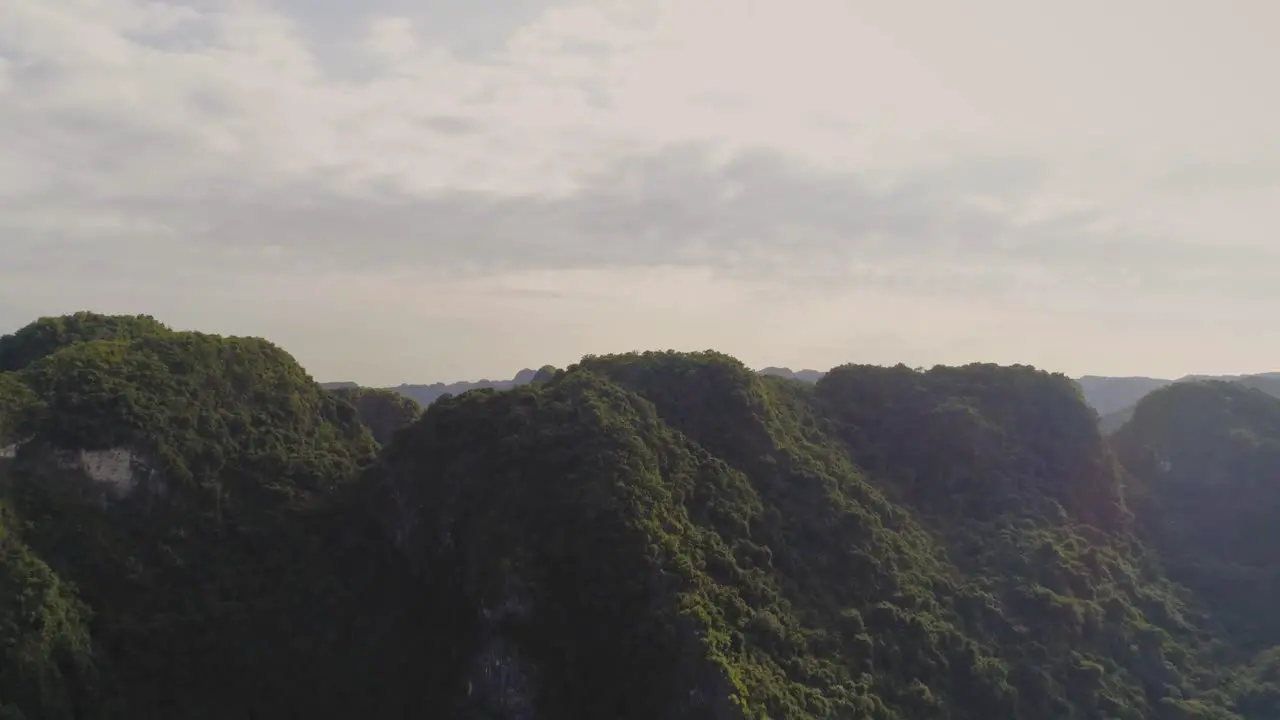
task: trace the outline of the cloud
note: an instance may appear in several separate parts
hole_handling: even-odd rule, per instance
[[[531,269],[688,265],[755,272],[801,270],[856,261],[997,259],[1004,246],[1045,223],[1021,224],[1015,215],[1027,189],[1007,183],[1008,163],[971,163],[964,173],[948,166],[916,177],[912,183],[879,188],[853,174],[811,170],[774,153],[758,151],[718,161],[706,146],[679,145],[622,160],[583,180],[581,189],[567,196],[533,194],[513,196],[462,190],[420,194],[389,184],[372,194],[349,194],[315,181],[239,189],[224,182],[190,183],[167,193],[73,204],[55,192],[29,199],[25,207],[0,221],[13,234],[50,242],[73,237],[104,238],[114,243],[144,236],[169,237],[171,242],[240,251],[273,246],[303,270],[329,257],[349,268],[497,272]],[[999,206],[973,202],[973,198],[999,198]]]
[[[500,324],[517,315],[567,345],[591,340],[563,326],[600,317],[585,306],[609,308],[643,339],[695,338],[711,324],[750,346],[751,326],[726,319],[733,312],[814,318],[812,326],[775,328],[804,347],[832,347],[833,304],[874,302],[890,319],[857,318],[849,331],[924,352],[945,347],[1016,347],[992,325],[998,317],[1051,346],[1035,327],[1060,320],[1116,344],[1113,330],[1160,312],[1252,318],[1275,306],[1278,147],[1273,140],[1280,102],[1256,89],[1278,57],[1265,33],[1272,3],[1241,3],[1238,16],[1163,4],[1116,9],[1085,1],[1044,14],[1001,0],[930,9],[928,23],[903,4],[809,0],[798,3],[653,0],[482,2],[211,0],[176,2],[0,0],[0,282],[0,320],[75,302],[104,308],[159,304],[219,323],[236,314],[288,329],[311,307],[344,317],[348,306],[456,330],[463,318]],[[968,316],[974,337],[951,337]],[[457,362],[484,362],[492,346]],[[705,312],[679,311],[681,301],[698,302]]]
[[[1160,179],[1157,186],[1165,190],[1181,194],[1193,194],[1223,192],[1243,190],[1273,190],[1280,187],[1280,166],[1270,166],[1239,160],[1212,162],[1197,161],[1188,163],[1169,172]]]
[[[53,193],[0,220],[12,236],[30,238],[33,246],[82,238],[79,258],[99,263],[84,243],[95,242],[107,256],[130,257],[120,249],[165,243],[223,257],[222,272],[253,256],[261,271],[302,274],[338,267],[349,273],[415,272],[422,275],[493,274],[531,270],[695,266],[759,282],[802,281],[812,290],[831,283],[874,282],[916,287],[919,292],[1016,292],[1027,277],[1052,270],[1061,282],[1119,282],[1127,268],[1157,275],[1188,266],[1202,270],[1214,259],[1204,248],[1135,237],[1099,225],[1105,220],[1099,209],[1032,213],[1046,171],[1032,163],[983,158],[920,170],[906,182],[887,184],[850,174],[807,167],[775,152],[755,151],[721,159],[705,144],[684,144],[625,158],[584,179],[572,195],[531,194],[519,196],[464,190],[418,193],[389,182],[373,193],[348,193],[317,180],[239,189],[223,181],[186,185],[177,191],[74,205]]]

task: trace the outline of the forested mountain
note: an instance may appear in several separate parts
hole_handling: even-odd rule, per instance
[[[1280,618],[1270,609],[1280,597],[1280,532],[1275,519],[1280,516],[1280,399],[1244,385],[1215,381],[1177,384],[1146,397],[1139,405],[1132,421],[1118,432],[1114,441],[1119,456],[1134,475],[1133,492],[1144,537],[1159,552],[1171,576],[1196,591],[1218,610],[1214,617],[1231,632],[1234,641],[1262,647],[1280,644]]]
[[[358,479],[377,462],[377,445],[350,404],[319,388],[287,354],[266,341],[171,331],[151,319],[81,315],[39,321],[0,343],[0,425],[17,455],[2,468],[0,524],[0,705],[10,718],[190,718],[359,716],[395,687],[399,660],[390,663],[387,652],[411,632],[412,622],[398,622],[395,604],[412,596],[407,575],[381,572],[389,563],[381,528],[368,521]]]
[[[493,389],[504,390],[526,384],[555,371],[552,366],[545,366],[539,370],[525,369],[518,372],[513,378],[505,380],[460,381],[451,383],[406,384],[380,389],[394,392],[412,400],[424,408],[442,397],[455,395],[478,389]],[[359,387],[356,383],[346,382],[328,382],[321,385],[326,389],[332,390],[351,389]]]
[[[1280,373],[1264,373],[1253,375],[1227,376],[1206,376],[1192,375],[1176,380],[1141,377],[1082,376],[1076,380],[1086,404],[1094,408],[1102,419],[1101,426],[1105,434],[1109,434],[1129,420],[1138,401],[1149,393],[1172,383],[1212,379],[1239,382],[1258,387],[1280,398]],[[425,407],[445,395],[455,395],[475,389],[508,389],[522,385],[556,370],[551,366],[545,366],[537,371],[524,369],[508,380],[461,381],[452,383],[404,384],[384,389],[399,393]],[[825,371],[808,369],[796,371],[783,367],[770,366],[759,370],[760,375],[785,378],[814,384],[825,375]],[[352,389],[360,387],[355,382],[321,382],[325,389]]]
[[[43,319],[0,341],[0,446],[15,445],[0,474],[0,718],[596,718],[970,720],[1059,719],[1274,720],[1280,713],[1280,625],[1270,617],[1280,589],[1280,550],[1267,522],[1280,502],[1280,400],[1233,383],[1182,383],[1151,393],[1110,443],[1074,380],[1024,367],[837,367],[813,382],[755,372],[717,353],[650,353],[593,357],[506,389],[487,388],[434,398],[425,411],[391,392],[319,387],[289,355],[266,341],[173,331],[150,318],[82,315]]]
[[[816,370],[808,369],[793,371],[789,368],[783,367],[774,367],[770,366],[762,369],[758,371],[760,375],[779,377],[806,382],[816,382],[824,376],[825,372]]]
[[[333,388],[332,392],[355,407],[360,420],[370,431],[374,439],[382,445],[390,442],[395,432],[413,423],[422,412],[422,407],[411,398],[391,390],[367,388],[352,385]]]
[[[1149,393],[1173,382],[1173,380],[1143,377],[1113,377],[1088,375],[1077,379],[1086,403],[1095,409],[1100,416],[1105,416],[1131,408],[1143,397]]]
[[[1159,555],[1170,578],[1191,590],[1227,641],[1226,657],[1235,662],[1249,661],[1249,669],[1232,678],[1242,713],[1249,717],[1280,718],[1280,619],[1275,610],[1280,601],[1280,482],[1280,399],[1258,387],[1275,377],[1254,377],[1250,383],[1214,381],[1178,383],[1145,397],[1131,419],[1113,438],[1117,454],[1132,473],[1131,488],[1141,539]]]
[[[450,383],[416,384],[403,384],[392,387],[376,389],[391,391],[413,400],[421,406],[425,407],[443,397],[455,395],[478,389],[509,389],[551,377],[558,369],[547,364],[536,371],[529,369],[522,370],[509,380],[497,380],[461,381]],[[792,371],[788,368],[770,367],[758,371],[763,375],[782,377],[807,382],[815,382],[823,376],[823,372],[815,370]],[[321,383],[321,387],[330,390],[354,390],[362,387],[357,384],[347,381]]]
[[[1264,374],[1227,376],[1209,376],[1195,375],[1187,376],[1176,381],[1161,381],[1160,388],[1177,383],[1191,383],[1207,381],[1229,382],[1258,390],[1280,399],[1280,373],[1265,373]],[[1119,409],[1106,413],[1100,411],[1100,427],[1104,434],[1109,435],[1115,432],[1132,419],[1139,403],[1136,400]]]

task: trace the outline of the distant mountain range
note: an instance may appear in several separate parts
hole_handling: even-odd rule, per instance
[[[1248,376],[1232,382],[1171,382],[1141,397],[1130,421],[1104,439],[1080,388],[1145,390],[1131,379],[1077,381],[1029,367],[983,363],[923,370],[847,363],[825,372],[749,368],[722,352],[646,352],[586,357],[568,368],[524,370],[508,381],[321,390],[293,357],[269,340],[172,330],[150,317],[86,314],[37,319],[0,342],[0,460],[0,720],[154,718],[607,718],[611,720],[831,720],[1278,720],[1280,699],[1280,407],[1280,376]],[[437,400],[424,410],[406,392]]]
[[[552,366],[545,366],[538,370],[526,368],[521,370],[511,379],[497,380],[483,379],[475,381],[461,381],[450,383],[414,384],[403,384],[392,387],[380,388],[396,392],[413,399],[425,407],[446,395],[457,395],[471,390],[482,389],[508,389],[528,384],[542,376],[548,377],[558,370]],[[817,382],[826,372],[809,369],[794,371],[789,368],[771,366],[758,371],[759,375],[784,377],[806,382]],[[357,383],[346,381],[320,383],[321,387],[330,390],[359,387]]]
[[[1153,391],[1172,384],[1174,380],[1145,377],[1112,377],[1091,375],[1081,377],[1076,380],[1082,391],[1086,402],[1096,410],[1101,417],[1132,407],[1143,397]]]
[[[1280,398],[1280,371],[1250,375],[1189,375],[1176,380],[1144,377],[1119,377],[1087,376],[1076,379],[1086,402],[1099,413],[1101,430],[1107,434],[1113,433],[1131,419],[1138,402],[1151,392],[1176,383],[1206,381],[1225,381],[1238,383]]]
[[[1237,382],[1280,398],[1280,371],[1249,375],[1190,375],[1177,379],[1156,378],[1139,376],[1121,377],[1087,375],[1076,379],[1086,402],[1098,413],[1102,430],[1109,435],[1131,418],[1135,407],[1140,400],[1152,392],[1175,383],[1214,380]],[[551,366],[545,366],[539,370],[522,369],[510,379],[494,380],[460,381],[451,383],[405,384],[384,388],[413,399],[425,407],[446,395],[457,395],[474,389],[508,389],[528,384],[541,376],[550,377],[558,370]],[[756,371],[759,375],[789,378],[804,382],[818,382],[827,372],[811,369],[793,370],[786,367],[771,366]],[[329,382],[320,385],[328,389],[359,387],[354,382]]]
[[[784,377],[807,382],[816,382],[823,377],[826,373],[823,371],[809,369],[794,371],[785,367],[774,367],[770,366],[758,371],[759,375],[769,376]]]

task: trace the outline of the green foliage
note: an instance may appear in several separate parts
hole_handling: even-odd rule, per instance
[[[87,624],[89,610],[63,581],[20,540],[14,528],[16,521],[8,507],[0,505],[0,717],[24,717],[21,708],[26,708],[32,717],[56,719],[81,717],[87,709],[85,693],[93,683],[93,660]]]
[[[0,373],[0,448],[6,447],[17,440],[16,434],[19,427],[36,408],[38,401],[36,396],[17,373]]]
[[[550,365],[544,365],[536,371],[531,382],[539,383],[540,382],[548,382],[554,379],[561,371]]]
[[[379,444],[384,445],[390,442],[395,433],[411,424],[421,415],[422,407],[413,399],[391,390],[351,386],[331,389],[332,392],[355,407],[359,418],[369,429],[373,437]]]
[[[466,630],[442,641],[456,643],[445,651],[462,662],[450,675],[461,678],[472,655],[491,651],[495,636],[511,639],[510,657],[536,668],[540,682],[533,703],[551,717],[655,717],[702,676],[720,677],[716,659],[688,652],[680,627],[707,634],[722,632],[712,614],[721,609],[698,604],[703,598],[689,594],[684,581],[707,581],[696,570],[716,548],[714,538],[682,516],[680,501],[701,480],[733,488],[742,481],[704,455],[696,456],[655,419],[650,407],[589,375],[577,375],[547,388],[529,386],[500,395],[479,390],[435,403],[417,426],[388,452],[391,482],[402,489],[407,506],[424,508],[413,521],[417,534],[448,537],[447,547],[420,546],[421,564],[434,570],[441,592],[462,593],[450,625]],[[447,697],[466,685],[459,682],[443,687],[442,705],[465,700]],[[670,615],[653,615],[654,603],[666,608],[687,607]],[[477,438],[501,440],[492,446]]]
[[[371,596],[382,583],[404,586],[373,553],[385,551],[380,529],[350,512],[355,484],[376,459],[376,446],[351,405],[320,389],[286,353],[262,340],[153,330],[126,339],[90,339],[66,344],[5,376],[5,397],[39,398],[17,417],[15,435],[27,440],[7,470],[6,492],[25,526],[23,542],[57,578],[73,580],[93,614],[95,664],[104,679],[93,694],[95,710],[109,717],[229,717],[255,711],[262,716],[286,716],[303,708],[341,707],[347,690],[335,679],[356,677],[377,688],[358,627],[372,633],[383,619],[363,616],[358,608],[392,609]],[[131,458],[126,478],[111,485],[93,481],[73,466],[84,451],[119,451]],[[19,583],[34,592],[44,592],[29,571]],[[16,703],[28,715],[43,717],[29,701]]]
[[[834,369],[818,383],[818,393],[827,414],[835,420],[861,464],[893,475],[892,494],[927,514],[991,520],[1012,514],[1055,520],[1061,515],[1112,531],[1127,522],[1127,514],[1111,458],[1100,441],[1093,413],[1082,403],[1077,386],[1065,376],[1048,374],[1023,366],[972,365],[958,368],[939,367],[923,374],[902,366],[891,368],[848,366]]]
[[[645,354],[586,359],[550,383],[505,393],[475,392],[439,403],[387,453],[388,480],[411,517],[407,542],[424,568],[435,568],[437,593],[453,595],[455,634],[444,653],[454,659],[440,702],[460,687],[487,687],[474,659],[498,656],[517,679],[479,695],[503,708],[535,708],[552,716],[712,717],[1063,718],[1233,717],[1227,698],[1212,693],[1221,680],[1205,668],[1205,634],[1133,541],[1116,467],[1070,381],[1024,368],[977,367],[933,370],[838,368],[815,387],[756,375],[723,354]],[[725,705],[694,709],[684,700],[719,696]]]
[[[111,316],[88,312],[80,312],[68,316],[40,318],[12,335],[0,337],[0,372],[18,370],[62,348],[76,343],[95,340],[126,340],[168,334],[171,330],[150,316]]]
[[[1236,674],[1230,688],[1240,714],[1249,720],[1268,720],[1272,718],[1280,717],[1280,647],[1272,647],[1250,658],[1243,671]]]
[[[1280,376],[1273,374],[1215,377],[1187,377],[1178,383],[1199,382],[1229,382],[1237,386],[1256,389],[1280,399]],[[1112,435],[1133,418],[1140,397],[1135,397],[1122,407],[1100,413],[1099,427],[1105,435]],[[1140,395],[1144,396],[1150,392],[1170,384],[1169,381],[1155,381],[1147,379],[1117,378],[1092,378],[1096,382],[1105,383],[1114,382],[1122,384],[1133,381],[1146,382],[1141,386]],[[1100,401],[1099,407],[1117,407],[1112,403],[1105,402],[1106,398],[1096,397],[1095,400]],[[1131,388],[1136,392],[1139,388]]]
[[[1195,593],[1231,640],[1233,661],[1249,662],[1254,654],[1280,644],[1280,619],[1273,610],[1280,597],[1280,528],[1275,521],[1280,507],[1280,400],[1258,389],[1227,382],[1179,383],[1147,396],[1136,408],[1133,420],[1114,436],[1115,449],[1133,474],[1132,491],[1139,521],[1138,529],[1146,543],[1159,554],[1169,576]],[[1252,708],[1272,706],[1258,698],[1275,695],[1255,688],[1243,704]],[[1250,710],[1249,717],[1275,717],[1261,710]],[[1273,656],[1263,655],[1268,666],[1274,666]]]
[[[0,458],[0,718],[491,717],[945,720],[1273,720],[1280,711],[1280,629],[1271,618],[1280,576],[1269,519],[1280,506],[1280,402],[1235,386],[1185,384],[1149,396],[1109,447],[1072,381],[1025,367],[836,368],[815,383],[758,374],[722,353],[649,353],[587,358],[563,371],[544,366],[524,385],[442,396],[426,410],[392,391],[320,387],[285,353],[267,341],[171,331],[152,319],[84,314],[41,320],[0,342],[0,445],[22,441],[15,458]],[[122,475],[94,481],[86,464],[105,457],[129,460]]]

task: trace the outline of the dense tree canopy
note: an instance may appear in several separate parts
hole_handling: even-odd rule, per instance
[[[384,445],[390,442],[396,432],[412,424],[422,412],[421,406],[411,398],[391,390],[350,386],[335,388],[331,392],[354,406],[361,422],[367,426],[377,442]]]
[[[1207,604],[1217,624],[1227,629],[1234,644],[1255,652],[1280,644],[1280,617],[1273,611],[1280,594],[1280,463],[1280,399],[1253,387],[1223,381],[1176,384],[1146,397],[1137,408],[1133,420],[1115,435],[1116,450],[1135,476],[1132,490],[1144,541],[1159,554],[1170,577],[1196,592]]]
[[[1270,611],[1280,594],[1279,540],[1269,520],[1280,507],[1280,400],[1229,383],[1181,383],[1150,395],[1109,443],[1071,380],[1030,368],[977,365],[923,371],[850,365],[807,379],[754,372],[722,353],[651,353],[590,357],[564,371],[545,366],[517,383],[438,396],[427,410],[391,391],[319,387],[287,353],[266,341],[173,331],[151,318],[85,314],[41,320],[0,341],[0,447],[16,444],[15,456],[0,458],[0,718],[710,718],[1274,720],[1280,707],[1280,628]]]
[[[318,388],[290,356],[266,341],[174,332],[152,321],[80,315],[65,319],[43,320],[2,342],[27,362],[0,379],[0,417],[22,443],[3,469],[5,496],[23,531],[8,542],[13,578],[30,578],[33,593],[63,622],[62,635],[87,628],[94,639],[92,663],[101,678],[91,708],[102,717],[228,717],[256,705],[260,712],[303,697],[301,686],[314,662],[296,643],[323,644],[291,626],[324,609],[309,594],[342,582],[330,577],[334,558],[323,556],[331,503],[376,459],[376,445],[350,405]],[[84,683],[24,704],[28,715],[42,718],[90,689]],[[89,464],[110,465],[114,457],[118,475],[112,483],[86,477]]]

